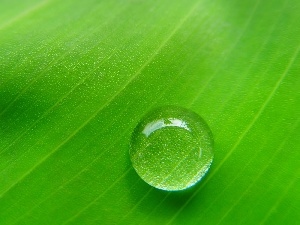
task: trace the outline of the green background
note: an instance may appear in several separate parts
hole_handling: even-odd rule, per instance
[[[146,1],[139,0],[101,1],[91,0],[43,1],[33,0],[15,1],[0,0],[0,225],[23,224],[261,224],[297,224],[300,220],[300,159],[299,119],[300,61],[300,0],[258,0]],[[160,191],[152,188],[140,179],[131,166],[128,153],[131,133],[141,117],[153,108],[161,105],[176,105],[188,108],[200,114],[209,124],[215,139],[215,158],[210,171],[203,181],[188,191],[177,193]]]

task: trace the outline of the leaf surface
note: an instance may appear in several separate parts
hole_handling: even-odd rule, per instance
[[[141,1],[135,0],[115,1],[50,1],[27,0],[23,1],[0,1],[0,224],[170,224],[296,224],[300,219],[299,121],[300,59],[300,2],[291,0],[261,1],[214,0],[188,1]],[[176,105],[188,108],[200,114],[208,123],[214,135],[215,143],[215,158],[210,171],[204,180],[190,190],[178,193],[160,191],[151,187],[141,180],[132,168],[128,153],[131,133],[142,116],[155,107],[164,105]]]

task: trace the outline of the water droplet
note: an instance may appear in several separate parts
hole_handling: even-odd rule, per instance
[[[150,112],[142,119],[133,132],[130,145],[130,157],[134,168],[141,178],[150,185],[160,189],[171,191],[183,190],[192,186],[203,178],[209,169],[213,159],[213,139],[211,131],[205,121],[197,114],[187,109],[175,106],[165,106]]]

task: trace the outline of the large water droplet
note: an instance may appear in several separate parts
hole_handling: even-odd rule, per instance
[[[133,132],[130,145],[130,157],[134,168],[140,177],[149,184],[159,189],[171,191],[182,190],[192,186],[199,181],[207,172],[213,160],[213,139],[211,131],[205,121],[197,114],[187,109],[175,106],[165,106],[150,112],[142,119]]]

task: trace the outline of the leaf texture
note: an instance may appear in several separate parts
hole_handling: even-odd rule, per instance
[[[300,2],[291,0],[261,1],[214,0],[188,1],[141,1],[137,0],[115,1],[85,1],[28,0],[24,1],[0,1],[0,224],[6,225],[17,224],[296,224],[300,219],[299,121],[300,59]],[[189,190],[179,193],[160,191],[151,187],[141,180],[132,168],[128,153],[130,136],[139,119],[150,110],[161,105],[176,105],[188,108],[200,114],[208,123],[214,135],[215,143],[215,157],[211,170],[202,182]]]

